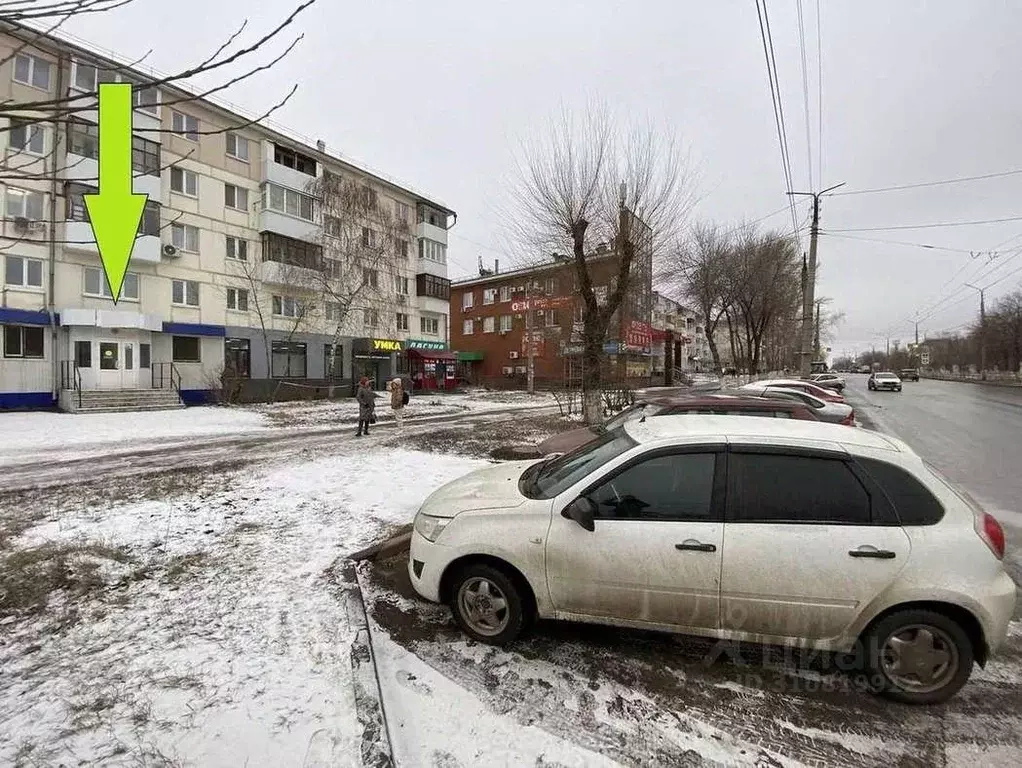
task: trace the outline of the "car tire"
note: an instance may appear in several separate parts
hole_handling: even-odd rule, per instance
[[[867,669],[875,690],[891,699],[910,704],[939,704],[951,698],[968,681],[974,662],[974,644],[959,623],[939,612],[922,609],[907,609],[892,613],[875,624],[865,636]],[[907,662],[914,667],[899,675],[900,665],[905,663],[910,651],[912,656]],[[933,675],[938,679],[925,681],[920,674],[925,668],[927,676]]]
[[[480,642],[500,646],[506,645],[518,638],[526,626],[530,617],[527,599],[518,585],[502,569],[483,563],[476,563],[467,566],[458,572],[452,583],[450,606],[456,622],[467,635]]]

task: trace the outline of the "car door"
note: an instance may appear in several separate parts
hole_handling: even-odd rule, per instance
[[[871,495],[869,479],[841,453],[769,446],[732,446],[728,456],[728,487],[721,586],[721,622],[724,629],[759,635],[820,639],[840,636],[865,607],[888,587],[907,562],[911,542],[901,527],[894,524],[877,491]]]
[[[582,491],[564,494],[556,500],[546,547],[547,580],[551,601],[560,615],[614,618],[632,622],[696,629],[718,628],[720,574],[723,528],[724,454],[722,445],[648,452],[607,473]],[[593,532],[560,515],[561,509],[580,495],[588,497],[596,507]]]

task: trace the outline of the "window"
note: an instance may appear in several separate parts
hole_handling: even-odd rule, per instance
[[[113,297],[104,272],[101,268],[84,267],[84,284],[83,291],[84,295],[112,299]],[[137,273],[127,271],[122,285],[120,299],[136,301],[139,299],[139,277]]]
[[[45,131],[42,126],[17,118],[10,118],[9,139],[9,146],[14,149],[40,155],[44,153],[45,147]]]
[[[419,243],[419,257],[442,264],[446,264],[446,246],[440,243],[424,238],[420,238]]]
[[[507,332],[512,330],[512,315],[501,315],[499,319],[499,327],[501,332]]]
[[[406,204],[395,200],[395,219],[400,224],[405,225],[409,222],[410,216],[410,207]]]
[[[378,288],[378,271],[373,269],[363,268],[363,284],[374,289]]]
[[[227,156],[246,162],[249,160],[249,140],[229,131],[226,135],[226,152]]]
[[[119,345],[114,342],[99,342],[99,362],[101,370],[118,370],[118,359]]]
[[[98,125],[72,119],[68,125],[68,153],[94,159],[98,159]],[[67,165],[73,166],[74,160]]]
[[[379,315],[378,310],[372,309],[365,309],[363,312],[363,323],[365,328],[375,328],[379,323]]]
[[[306,269],[319,270],[323,268],[322,259],[323,250],[322,246],[268,232],[263,234],[262,249],[262,261],[272,261]]]
[[[151,365],[151,346],[147,343],[140,343],[139,348],[139,369],[149,369]]]
[[[424,296],[436,298],[445,301],[449,301],[450,295],[450,280],[424,273],[417,275],[416,282],[418,296]]]
[[[124,370],[132,370],[134,367],[133,352],[134,348],[131,343],[126,343],[124,346]]]
[[[395,279],[395,285],[396,293],[400,295],[409,295],[409,281],[407,277],[397,276]]]
[[[160,154],[160,144],[137,136],[133,136],[132,143],[132,168],[135,173],[157,177],[161,175]]]
[[[597,507],[596,516],[600,519],[709,521],[712,516],[712,498],[716,455],[711,452],[659,456],[647,459],[629,467],[603,483],[586,495]]]
[[[729,493],[729,516],[738,522],[783,523],[827,523],[865,525],[870,524],[870,500],[868,494],[843,460],[774,454],[731,453],[728,473],[731,489]]]
[[[557,283],[555,278],[547,278],[545,282],[545,291],[547,295],[554,295],[556,292]]]
[[[311,196],[274,184],[265,184],[264,189],[264,204],[268,209],[310,221],[314,221],[314,204]]]
[[[343,318],[343,309],[342,304],[335,302],[324,302],[324,315],[326,320],[330,322],[340,322]]]
[[[372,229],[368,227],[362,227],[362,245],[365,247],[375,247],[377,243],[377,233]]]
[[[244,312],[248,312],[248,292],[246,289],[232,288],[227,288],[226,294],[227,300],[227,309]]]
[[[133,83],[133,107],[138,110],[155,116],[159,116],[160,100],[160,94],[158,88]]]
[[[898,517],[902,525],[931,525],[940,521],[944,514],[944,508],[936,497],[918,480],[909,473],[901,468],[889,463],[873,459],[857,458],[858,462],[882,489],[893,503]]]
[[[501,370],[503,375],[510,377],[514,375],[514,366],[502,366]]]
[[[506,302],[511,301],[511,286],[501,286],[499,290],[499,300],[502,302]]]
[[[360,190],[361,201],[365,208],[371,211],[375,211],[378,204],[377,192],[372,188],[367,185],[363,185]]]
[[[6,214],[7,218],[21,217],[36,221],[44,219],[44,194],[37,191],[24,190],[12,187],[6,187]]]
[[[180,305],[199,307],[199,283],[195,281],[177,280],[172,280],[172,303]]]
[[[42,288],[43,280],[43,260],[32,259],[8,254],[5,258],[5,284],[9,286]]]
[[[474,320],[468,319],[463,321],[463,335],[473,335],[474,331]]]
[[[84,91],[94,91],[97,87],[97,67],[81,62],[74,62],[74,87]]]
[[[336,345],[336,354],[334,345],[326,344],[324,347],[324,373],[326,378],[331,379],[340,379],[343,375],[343,345],[340,344]]]
[[[40,359],[44,358],[44,328],[40,326],[19,326],[9,325],[4,327],[4,357],[13,358],[25,358]]]
[[[247,261],[247,251],[248,241],[246,240],[231,236],[226,236],[226,258],[239,261]]]
[[[201,362],[200,349],[200,338],[192,336],[175,336],[172,337],[172,358],[173,362]]]
[[[191,141],[198,141],[199,137],[199,122],[198,118],[175,111],[172,111],[172,131],[177,134]]]
[[[550,462],[535,464],[523,473],[520,485],[525,496],[536,499],[550,499],[578,483],[603,466],[637,445],[635,441],[622,429],[607,433],[575,450]]]
[[[608,298],[608,287],[604,285],[605,286],[597,286],[593,289],[595,296],[598,305],[602,306],[606,305]]]
[[[274,162],[281,165],[311,176],[317,176],[316,165],[316,161],[306,155],[275,144],[274,147]]]
[[[161,210],[159,202],[149,199],[144,206],[143,213],[140,223],[139,234],[149,236],[159,236],[161,229]]]
[[[21,53],[15,56],[13,80],[45,91],[50,89],[50,79],[51,65],[48,61],[33,55]]]
[[[225,206],[231,208],[244,211],[248,211],[248,189],[231,184],[225,184]]]
[[[341,219],[337,217],[328,214],[324,214],[323,219],[325,233],[334,237],[340,237],[343,231]]]
[[[275,295],[272,298],[272,315],[291,318],[300,318],[304,316],[305,312],[305,306],[301,301],[292,297]]]
[[[92,368],[92,343],[89,341],[75,341],[75,363],[80,368]]]
[[[172,167],[170,176],[171,178],[171,190],[176,193],[192,197],[198,197],[198,181],[197,174],[191,171],[176,167]]]
[[[435,317],[420,317],[420,332],[427,335],[439,335],[439,319]]]
[[[463,295],[462,306],[463,310],[466,309],[471,309],[474,305],[474,293],[471,291],[466,291]]]
[[[328,278],[335,280],[340,280],[343,276],[343,262],[339,260],[326,258],[328,259],[324,259],[324,269]]]
[[[271,345],[272,376],[278,378],[305,378],[307,374],[307,345],[303,343],[280,341],[273,341]]]
[[[483,289],[483,305],[487,305],[494,304],[496,300],[496,296],[497,292],[496,289]]]
[[[395,240],[395,255],[400,258],[407,259],[409,251],[409,241],[401,238]]]
[[[483,333],[493,333],[495,329],[496,318],[491,316],[484,318],[483,323]]]
[[[225,373],[236,377],[247,378],[251,376],[250,358],[251,344],[250,339],[236,338],[225,338],[224,345]]]
[[[199,250],[199,230],[196,226],[177,223],[171,223],[171,239],[174,246],[184,251],[197,253]]]
[[[87,194],[95,194],[99,192],[97,188],[75,183],[69,183],[66,187],[65,193],[67,202],[66,219],[69,221],[89,221],[88,211],[85,205],[83,196]]]
[[[401,313],[396,313],[396,323],[398,331],[409,331],[409,315]]]

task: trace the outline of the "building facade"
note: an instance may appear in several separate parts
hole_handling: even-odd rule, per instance
[[[710,369],[710,354],[708,341],[705,334],[701,316],[686,306],[658,292],[654,292],[651,319],[653,341],[652,354],[652,376],[657,380],[665,377],[667,362],[667,344],[673,344],[670,357],[671,364],[675,370],[683,373],[698,372]]]
[[[275,387],[281,380],[296,388],[371,376],[380,388],[391,375],[411,369],[419,349],[449,353],[447,233],[457,216],[446,206],[331,154],[322,141],[314,145],[176,89],[148,88],[121,63],[58,38],[32,36],[27,43],[10,30],[0,32],[0,96],[8,106],[77,96],[75,114],[54,119],[43,112],[5,110],[0,155],[4,164],[0,304],[0,407],[50,407],[69,389],[144,389],[175,384],[185,402],[202,402],[225,374]],[[134,82],[133,145],[134,192],[149,195],[119,301],[113,302],[82,196],[97,189],[99,140],[95,93],[100,82]],[[356,186],[360,190],[358,216],[332,216],[328,180]],[[357,226],[354,240],[340,230]]]

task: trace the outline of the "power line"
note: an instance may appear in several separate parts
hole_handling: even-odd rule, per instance
[[[811,139],[808,76],[808,70],[805,41],[805,35],[802,0],[797,0],[797,8],[798,30],[800,46],[801,68],[804,105],[805,128],[807,144],[807,160],[809,189],[813,189],[813,177],[812,144]]]
[[[830,230],[831,234],[839,233],[858,232],[885,231],[950,227],[981,225],[1018,221],[1022,220],[1022,216],[1015,216],[1005,218],[957,222],[946,222],[915,225],[903,225],[882,227],[851,228]]]
[[[887,192],[929,187],[953,184],[1004,177],[1022,174],[1022,168],[1008,171],[947,179],[936,181],[916,183],[849,191],[841,193],[834,193],[834,196],[847,196]]]
[[[925,249],[962,253],[972,253],[972,251],[965,249],[946,247],[929,244],[900,241],[866,237],[861,237],[850,235],[835,234],[830,231],[821,230],[818,234],[836,238],[877,243],[915,247]]]

